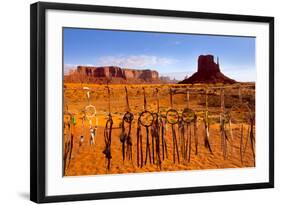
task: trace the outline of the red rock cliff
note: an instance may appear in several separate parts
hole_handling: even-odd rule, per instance
[[[141,70],[122,68],[115,66],[105,66],[101,67],[87,66],[78,66],[77,69],[72,72],[68,75],[65,76],[65,82],[72,83],[82,82],[89,83],[107,83],[105,82],[114,83],[158,83],[160,82],[159,77],[159,75],[157,71],[146,69],[148,70]]]

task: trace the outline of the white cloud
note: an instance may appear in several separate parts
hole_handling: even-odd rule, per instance
[[[158,57],[157,56],[139,55],[131,55],[127,56],[108,56],[102,57],[98,60],[97,64],[101,66],[109,65],[118,66],[123,68],[127,68],[146,69],[144,68],[150,69],[154,67],[160,66],[163,65],[169,65],[173,63],[174,59]]]

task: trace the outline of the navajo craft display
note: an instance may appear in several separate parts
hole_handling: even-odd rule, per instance
[[[87,174],[95,174],[116,173],[116,167],[129,167],[127,172],[145,172],[147,167],[152,171],[168,171],[174,164],[178,164],[173,170],[203,169],[193,164],[197,156],[204,154],[212,158],[220,156],[222,161],[231,162],[239,151],[239,166],[255,166],[255,114],[254,105],[250,98],[255,94],[254,86],[250,85],[202,86],[175,86],[171,88],[164,88],[160,86],[145,86],[141,87],[105,85],[101,88],[77,87],[64,87],[64,93],[72,99],[75,95],[80,96],[80,100],[88,103],[80,108],[80,112],[75,113],[69,111],[68,100],[65,101],[64,124],[64,175],[72,175],[81,155],[88,155],[92,157],[87,160],[88,165],[84,162],[82,166],[88,166]],[[112,113],[112,105],[118,103],[122,104],[124,114],[117,112]],[[95,100],[101,92],[105,93],[102,104]],[[104,157],[104,165],[96,164],[95,160],[100,160],[102,153]],[[199,107],[193,107],[196,100],[200,95],[201,103]],[[107,108],[106,112],[97,109],[95,104]],[[138,109],[132,110],[133,102],[138,102]],[[123,92],[123,97],[119,98],[114,96]],[[219,133],[220,140],[213,138]],[[210,168],[221,168],[218,164]],[[148,100],[153,105],[148,107]],[[113,110],[123,110],[118,107]],[[103,132],[103,141],[96,138],[102,138]],[[104,148],[99,150],[98,146]],[[245,155],[247,158],[244,164]],[[161,102],[165,102],[162,106]]]

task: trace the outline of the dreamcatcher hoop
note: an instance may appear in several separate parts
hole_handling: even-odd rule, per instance
[[[142,126],[147,127],[148,127],[152,126],[154,118],[153,114],[149,111],[146,110],[142,112],[141,113],[139,117],[139,122],[140,122]],[[145,117],[146,120],[148,118],[144,116],[147,114],[150,116],[151,116],[152,120],[150,120],[150,123],[144,123],[146,122],[143,118]]]
[[[175,109],[169,109],[166,113],[166,119],[168,123],[174,125],[178,123],[180,119],[180,116],[177,110]],[[176,116],[175,120],[172,120],[168,117],[172,114],[170,113],[174,113],[175,118]]]
[[[194,122],[195,118],[195,114],[196,115],[194,111],[193,110],[189,108],[185,108],[182,113],[181,119],[186,123],[189,123]]]
[[[85,108],[85,114],[87,118],[87,119],[91,119],[95,117],[96,115],[96,110],[95,106],[91,105],[87,105]],[[87,112],[91,109],[93,109],[93,110],[92,114],[88,114],[91,112]]]

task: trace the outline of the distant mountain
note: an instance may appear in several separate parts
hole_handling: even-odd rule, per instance
[[[88,66],[77,66],[77,68],[73,70],[67,75],[64,76],[64,81],[67,83],[84,83],[103,84],[107,83],[114,84],[138,84],[161,83],[158,72],[154,70],[148,70],[150,69],[142,70],[122,68],[115,66],[104,66],[100,67]]]
[[[214,62],[214,56],[212,55],[200,55],[198,59],[198,67],[197,72],[196,72],[190,77],[179,82],[179,84],[186,84],[205,83],[226,83],[231,84],[236,83],[236,81],[226,76],[220,71],[219,61],[217,58],[217,63]]]
[[[175,84],[179,82],[179,81],[174,78],[172,79],[168,76],[160,76],[159,79],[160,79],[162,83]]]

